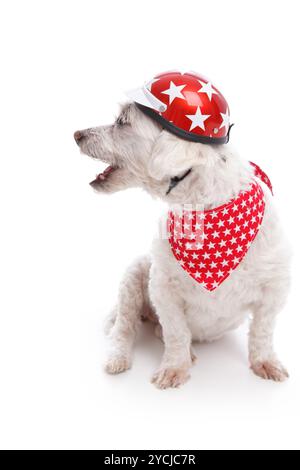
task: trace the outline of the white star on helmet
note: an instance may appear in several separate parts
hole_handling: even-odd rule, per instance
[[[227,107],[226,113],[220,113],[222,118],[222,123],[219,129],[225,127],[227,133],[229,127],[230,121],[229,110]]]
[[[192,121],[192,123],[189,130],[191,131],[197,127],[199,127],[203,130],[205,130],[205,127],[204,122],[211,116],[209,115],[203,115],[199,106],[198,105],[196,113],[193,115],[186,115],[186,117]]]
[[[169,105],[177,98],[185,99],[184,95],[181,92],[186,85],[175,85],[171,80],[169,89],[166,90],[161,92],[162,93],[168,95],[169,95]]]
[[[206,83],[199,80],[198,80],[202,87],[199,91],[198,89],[198,93],[206,93],[206,94],[211,102],[212,96],[214,94],[218,94],[218,92],[217,91],[213,89],[212,84],[211,82]]]

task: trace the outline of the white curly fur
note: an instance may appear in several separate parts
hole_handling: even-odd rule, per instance
[[[119,373],[131,367],[134,340],[141,318],[145,317],[160,323],[156,330],[158,335],[162,333],[165,349],[161,364],[151,381],[160,388],[176,387],[187,381],[194,356],[191,352],[191,341],[212,341],[241,324],[251,314],[252,318],[249,336],[249,359],[252,370],[262,378],[283,381],[289,375],[276,357],[273,345],[273,336],[276,316],[283,307],[289,288],[289,275],[290,253],[268,190],[264,188],[267,202],[264,219],[260,230],[246,257],[230,277],[213,292],[207,292],[181,268],[170,250],[169,242],[163,238],[154,240],[151,255],[138,260],[128,269],[121,284],[118,302],[111,317],[111,329],[110,333],[111,349],[106,365],[107,373]],[[97,192],[110,193],[135,186],[143,187],[153,196],[161,198],[171,204],[201,204],[207,210],[226,202],[246,187],[253,176],[252,168],[237,155],[228,145],[212,146],[184,141],[165,131],[138,110],[134,104],[126,104],[114,125],[89,129],[81,131],[82,137],[79,142],[82,152],[113,165],[116,169],[104,179],[91,184]],[[191,167],[192,173],[166,195],[171,177],[181,174]]]

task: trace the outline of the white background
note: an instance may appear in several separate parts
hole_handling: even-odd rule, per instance
[[[299,1],[293,1],[151,1],[10,1],[0,3],[0,102],[1,166],[0,173],[1,221],[0,405],[0,448],[199,449],[299,449],[300,390],[299,289],[298,215],[299,211]],[[101,325],[115,301],[119,279],[127,264],[136,256],[148,250],[154,233],[160,205],[138,190],[107,197],[96,196],[87,184],[102,167],[79,153],[71,135],[77,129],[110,122],[115,116],[124,91],[139,85],[159,72],[177,67],[198,71],[210,77],[229,100],[233,122],[232,141],[245,158],[255,161],[269,174],[274,185],[276,200],[288,236],[294,247],[293,286],[288,304],[279,319],[276,337],[278,355],[290,370],[291,378],[285,385],[265,382],[250,373],[247,361],[247,326],[213,344],[197,346],[198,362],[187,385],[178,390],[158,391],[148,382],[162,354],[162,345],[145,333],[137,349],[132,371],[117,377],[106,376],[102,370],[106,345]]]

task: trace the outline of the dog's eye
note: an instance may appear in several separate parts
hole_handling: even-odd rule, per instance
[[[116,125],[119,126],[123,126],[127,124],[124,120],[124,118],[122,117],[118,117],[115,122]]]
[[[125,118],[127,117],[121,114],[116,120],[115,123],[115,125],[120,127],[121,126],[126,126],[130,125],[129,121]]]

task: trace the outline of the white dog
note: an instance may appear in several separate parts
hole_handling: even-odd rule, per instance
[[[289,250],[272,203],[268,188],[264,187],[266,206],[262,225],[246,256],[234,272],[214,292],[208,292],[183,270],[173,255],[168,239],[158,239],[154,241],[151,255],[138,260],[128,269],[121,284],[118,303],[115,307],[111,332],[111,350],[105,369],[110,373],[119,373],[131,367],[134,340],[142,316],[158,322],[157,331],[161,330],[165,348],[161,365],[151,381],[160,388],[176,387],[184,383],[189,377],[190,368],[194,358],[191,349],[192,340],[212,341],[230,330],[239,326],[251,312],[252,318],[249,336],[249,359],[252,370],[262,378],[283,381],[289,375],[277,358],[273,346],[273,337],[276,316],[284,305],[289,287]],[[74,134],[75,139],[83,153],[110,165],[91,185],[99,193],[111,193],[131,187],[142,187],[153,196],[161,198],[171,204],[203,204],[205,209],[217,207],[239,194],[253,178],[253,168],[226,145],[213,146],[185,141],[164,130],[153,120],[148,117],[133,103],[125,104],[117,120],[113,125],[87,129]],[[169,192],[170,181],[185,174],[191,167],[192,171]]]

